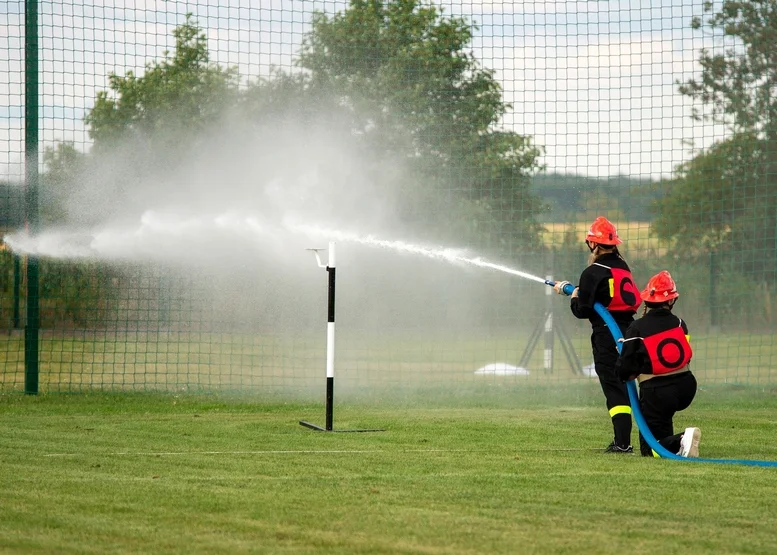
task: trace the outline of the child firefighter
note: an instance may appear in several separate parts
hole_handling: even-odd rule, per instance
[[[591,225],[584,240],[590,252],[589,266],[584,269],[579,279],[579,285],[571,294],[570,308],[574,316],[581,319],[589,319],[592,327],[591,343],[595,370],[604,394],[615,437],[603,452],[618,454],[632,454],[631,436],[632,426],[631,411],[627,388],[616,372],[616,364],[619,355],[613,336],[603,320],[593,308],[597,302],[606,307],[621,331],[631,324],[641,302],[629,266],[618,250],[618,245],[622,244],[615,227],[609,220],[600,216]],[[559,294],[565,293],[564,289],[568,282],[562,280],[553,286]]]
[[[662,446],[671,452],[686,457],[697,457],[701,430],[691,427],[679,434],[674,434],[673,419],[676,412],[684,410],[690,405],[696,394],[697,382],[689,367],[692,356],[688,327],[672,310],[679,296],[675,283],[668,271],[662,271],[651,278],[640,296],[645,303],[643,316],[629,325],[624,335],[621,352],[615,368],[623,381],[635,379],[639,380],[639,400],[641,410],[649,429]],[[640,433],[640,451],[643,456],[657,456],[644,439]]]

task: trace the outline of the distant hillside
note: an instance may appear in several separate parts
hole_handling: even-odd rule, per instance
[[[600,214],[612,219],[645,222],[652,221],[653,217],[650,207],[659,194],[658,182],[649,179],[620,176],[602,179],[570,174],[549,173],[536,176],[532,179],[531,188],[548,206],[548,210],[540,217],[544,222],[559,222],[591,220]]]

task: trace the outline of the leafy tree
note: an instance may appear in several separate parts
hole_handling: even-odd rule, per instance
[[[316,13],[297,62],[307,73],[306,85],[320,97],[338,99],[338,113],[348,118],[349,126],[368,151],[403,160],[412,175],[405,188],[407,219],[422,218],[428,222],[437,216],[440,224],[450,224],[452,213],[471,219],[481,236],[484,223],[488,228],[489,241],[495,248],[508,249],[515,242],[535,238],[538,227],[534,221],[542,203],[528,190],[529,178],[539,167],[540,151],[528,137],[496,128],[510,106],[502,101],[502,90],[492,71],[482,67],[468,49],[472,38],[472,26],[462,18],[447,17],[434,5],[415,0],[352,0],[348,8],[334,15]],[[463,207],[462,202],[475,203],[469,208]]]
[[[700,54],[701,76],[679,84],[680,92],[702,103],[707,109],[694,111],[693,118],[725,124],[732,132],[732,136],[678,168],[678,174],[667,193],[667,198],[658,205],[660,215],[656,232],[700,247],[729,249],[739,267],[753,277],[777,280],[777,92],[777,0],[725,0],[721,3],[704,2],[704,16],[692,19],[692,28],[709,30],[715,38],[723,34],[725,49],[702,49]]]
[[[123,76],[113,73],[109,75],[109,90],[98,92],[95,103],[85,119],[95,150],[110,146],[118,140],[127,138],[129,132],[134,132],[151,141],[146,154],[163,151],[168,159],[171,151],[184,152],[187,145],[184,139],[197,136],[197,132],[206,129],[217,121],[225,107],[234,103],[237,94],[239,77],[235,68],[224,68],[210,61],[206,37],[191,16],[187,15],[186,22],[174,30],[175,50],[171,53],[166,51],[162,60],[148,63],[142,76],[129,71]],[[182,142],[184,147],[175,147]]]
[[[694,29],[708,29],[714,38],[722,32],[727,46],[722,49],[701,49],[699,62],[702,68],[701,79],[690,79],[680,86],[680,92],[702,102],[713,110],[705,115],[697,110],[693,116],[698,119],[708,118],[731,126],[738,132],[756,130],[763,132],[763,138],[777,139],[777,21],[777,2],[773,0],[725,0],[720,4],[705,1],[703,9],[708,18],[695,17],[690,25]]]
[[[659,237],[666,239],[676,238],[685,246],[695,246],[704,249],[719,248],[729,240],[742,215],[748,211],[752,195],[750,191],[759,178],[760,154],[757,149],[758,141],[752,133],[744,133],[715,144],[706,152],[701,153],[688,162],[678,167],[676,177],[664,183],[666,195],[656,203],[656,217],[654,230]]]
[[[148,62],[142,75],[129,70],[123,76],[113,73],[108,77],[108,90],[98,92],[93,108],[87,112],[85,120],[93,144],[85,163],[85,173],[89,178],[67,195],[70,207],[78,211],[79,224],[97,223],[109,215],[147,208],[144,187],[152,187],[155,178],[178,174],[181,170],[191,166],[192,154],[204,148],[210,132],[221,123],[224,112],[235,105],[239,96],[239,75],[236,68],[224,68],[210,60],[206,35],[191,16],[187,15],[185,21],[174,29],[175,49],[164,52],[162,58]]]
[[[487,130],[507,109],[501,99],[501,89],[490,71],[481,68],[472,55],[464,51],[473,36],[466,21],[456,18],[445,19],[434,5],[423,6],[418,0],[387,2],[379,0],[353,0],[346,11],[331,16],[321,13],[314,14],[311,33],[305,39],[298,64],[311,72],[315,81],[326,83],[330,89],[346,98],[353,108],[354,117],[365,132],[395,129],[397,134],[382,133],[387,142],[409,133],[413,140],[414,149],[444,157],[435,147],[441,143],[441,137],[453,138]]]

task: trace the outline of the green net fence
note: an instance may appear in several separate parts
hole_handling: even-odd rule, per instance
[[[153,2],[7,1],[0,6],[0,266],[0,392],[25,391],[33,368],[41,392],[102,390],[244,391],[275,395],[321,394],[327,356],[328,276],[309,249],[337,244],[336,357],[338,391],[367,394],[423,388],[462,391],[469,387],[510,387],[591,382],[590,325],[571,316],[567,301],[534,280],[475,263],[482,260],[543,278],[576,280],[587,263],[585,230],[599,214],[615,222],[639,286],[660,269],[670,269],[682,294],[677,310],[690,326],[699,382],[774,385],[777,380],[777,306],[777,102],[774,98],[777,0],[748,3],[665,0],[645,6],[626,2],[570,2],[209,0]],[[38,179],[24,169],[31,128],[37,134]],[[38,118],[31,123],[25,93],[37,84]],[[25,17],[37,10],[37,40],[25,30]],[[37,41],[38,64],[25,65]]]

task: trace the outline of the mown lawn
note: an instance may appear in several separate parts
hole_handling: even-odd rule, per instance
[[[421,395],[363,403],[342,402],[336,405],[335,429],[385,428],[383,433],[319,433],[298,425],[300,419],[323,424],[323,406],[267,398],[158,394],[0,395],[0,551],[19,553],[727,553],[776,553],[777,541],[777,469],[713,463],[690,463],[601,454],[598,450],[609,441],[609,427],[597,390],[548,389],[514,393],[499,388],[466,397]],[[676,420],[678,425],[702,427],[702,457],[777,460],[777,398],[757,389],[711,388],[700,391],[697,402]]]

